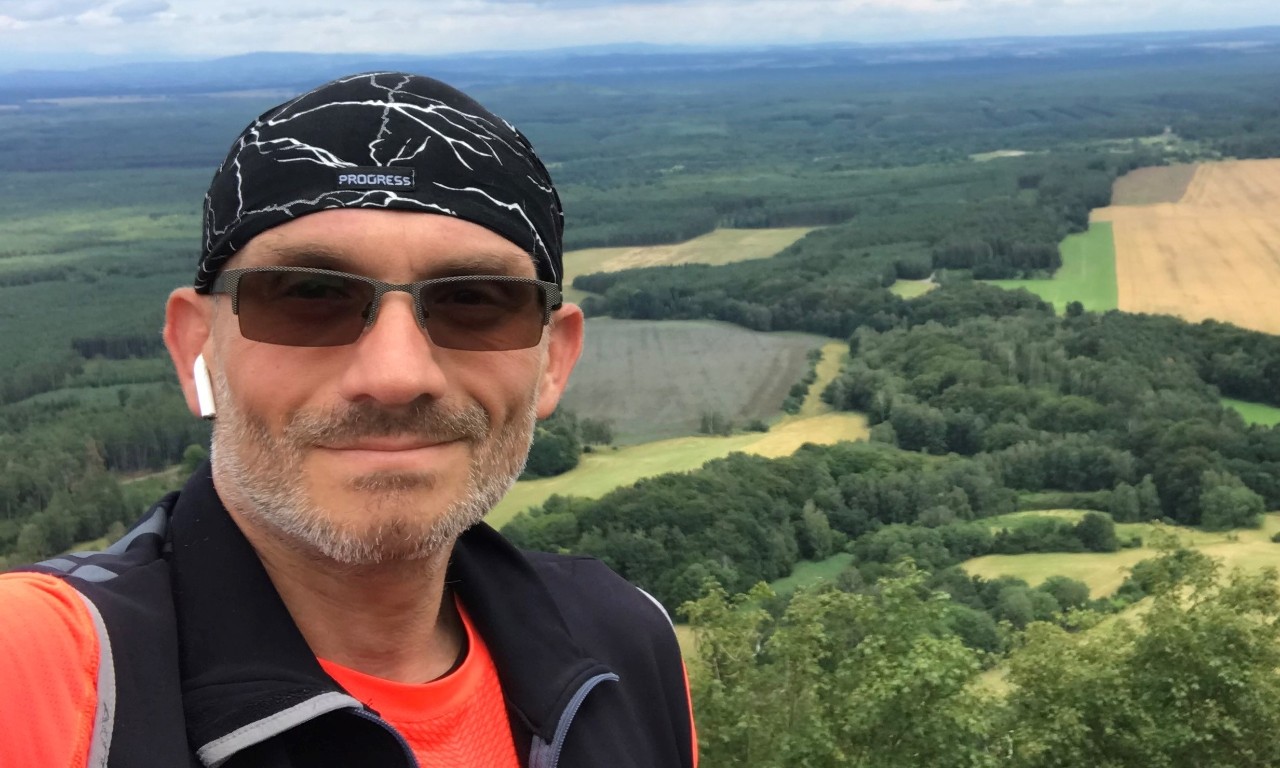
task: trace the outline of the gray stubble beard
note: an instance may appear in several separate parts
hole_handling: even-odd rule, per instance
[[[421,403],[410,417],[365,407],[327,414],[300,411],[291,416],[281,437],[272,436],[265,423],[240,411],[221,370],[212,375],[219,410],[212,437],[211,456],[216,487],[227,503],[254,525],[269,532],[289,547],[346,566],[365,566],[400,561],[423,561],[448,550],[465,530],[476,524],[504,497],[524,469],[533,436],[538,395],[535,389],[519,416],[491,435],[488,414],[477,403],[447,411],[440,403]],[[459,438],[468,442],[475,452],[470,463],[466,491],[439,515],[412,514],[413,510],[394,512],[372,527],[338,525],[308,493],[302,482],[304,452],[321,437],[351,437],[406,432],[406,420],[417,425],[416,435],[428,430],[433,438]],[[380,473],[356,478],[352,489],[370,495],[370,505],[381,511],[406,504],[413,491],[431,487],[436,477],[425,473]]]

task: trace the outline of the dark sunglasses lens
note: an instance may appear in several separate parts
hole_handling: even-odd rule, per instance
[[[460,350],[487,351],[520,349],[536,346],[542,335],[545,302],[543,288],[534,284],[494,279],[476,278],[424,286],[420,298],[426,318],[426,330],[433,344],[441,347]]]
[[[245,338],[261,342],[292,346],[334,346],[354,343],[363,332],[366,314],[374,298],[374,287],[362,281],[342,276],[288,271],[245,272],[239,280],[238,310],[241,333]]]

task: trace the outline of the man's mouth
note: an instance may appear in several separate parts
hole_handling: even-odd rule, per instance
[[[402,436],[398,437],[364,438],[353,441],[319,446],[330,450],[353,451],[392,452],[409,451],[430,448],[453,442],[458,438],[439,439],[435,438],[424,438],[416,436]]]

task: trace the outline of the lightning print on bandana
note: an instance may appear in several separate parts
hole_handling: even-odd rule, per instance
[[[522,135],[507,121],[492,115],[466,96],[434,80],[402,73],[380,72],[341,78],[304,94],[268,112],[245,129],[218,170],[205,201],[204,250],[195,287],[207,289],[226,260],[260,232],[298,216],[330,208],[388,208],[432,212],[470,220],[494,230],[529,252],[540,274],[559,283],[562,218],[558,197],[546,170]],[[407,188],[358,190],[336,184],[338,170],[380,168],[417,174],[417,181]]]

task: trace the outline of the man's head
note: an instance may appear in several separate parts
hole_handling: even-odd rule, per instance
[[[195,288],[203,294],[225,262],[262,231],[316,211],[338,208],[373,208],[440,213],[480,224],[519,246],[533,259],[540,279],[561,283],[563,218],[560,201],[545,167],[521,132],[461,92],[431,78],[396,72],[372,72],[334,80],[266,112],[242,131],[215,175],[205,199],[203,248]]]
[[[421,558],[441,551],[504,495],[526,459],[534,419],[552,412],[581,348],[582,317],[576,306],[559,304],[561,222],[558,199],[543,166],[521,135],[468,98],[433,80],[383,72],[338,80],[266,113],[243,133],[215,177],[206,201],[205,246],[195,287],[175,291],[169,301],[165,337],[194,412],[192,363],[202,353],[211,373],[217,405],[212,458],[217,491],[242,526],[308,554],[353,564]]]

